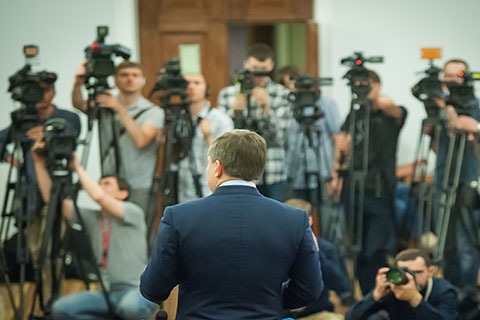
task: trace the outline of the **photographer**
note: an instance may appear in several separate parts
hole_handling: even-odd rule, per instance
[[[233,130],[233,121],[224,111],[217,108],[212,108],[207,98],[209,89],[204,76],[201,74],[188,74],[183,77],[188,83],[187,92],[190,105],[190,114],[195,127],[192,142],[192,151],[194,156],[193,165],[189,157],[182,159],[178,166],[178,197],[179,203],[190,201],[198,198],[195,188],[193,178],[193,174],[200,174],[199,182],[202,190],[202,196],[206,196],[211,193],[206,181],[205,174],[205,170],[208,164],[207,157],[209,147],[213,139],[228,131]],[[192,166],[197,171],[192,173]]]
[[[375,288],[359,302],[352,307],[347,314],[345,319],[349,320],[372,319],[389,319],[393,320],[416,319],[426,319],[430,320],[441,319],[456,319],[457,304],[455,291],[449,282],[443,279],[433,277],[435,270],[430,257],[426,252],[418,249],[407,249],[397,254],[395,258],[395,267],[408,269],[404,274],[406,283],[396,285],[388,281],[393,279],[387,275],[391,268],[381,268],[377,271]],[[382,310],[388,314],[388,318],[382,315]]]
[[[164,125],[164,111],[143,97],[141,92],[145,82],[143,71],[138,63],[127,61],[121,63],[116,67],[115,78],[115,84],[119,91],[118,96],[114,97],[108,91],[97,95],[96,102],[100,107],[111,109],[126,131],[119,136],[118,145],[120,149],[120,175],[126,178],[132,186],[131,200],[146,210],[148,201],[148,196],[154,174],[154,170],[157,159],[157,153],[159,145],[158,138]],[[88,112],[87,101],[83,99],[81,88],[85,80],[86,69],[84,64],[76,71],[75,80],[72,92],[72,102],[74,107],[86,113]],[[100,134],[105,138],[113,136],[107,124],[100,124]],[[109,152],[108,164],[114,161],[114,152]],[[114,173],[113,164],[107,173]]]
[[[361,239],[361,250],[358,254],[358,262],[357,275],[361,289],[364,294],[370,291],[375,283],[373,273],[377,268],[386,264],[386,257],[388,253],[393,251],[395,243],[394,205],[396,154],[399,134],[404,124],[407,114],[406,109],[395,104],[390,97],[380,94],[381,84],[379,76],[373,70],[368,70],[370,90],[367,97],[370,106],[369,135],[369,141],[365,141],[365,118],[356,119],[357,136],[351,138],[349,131],[352,112],[348,115],[342,128],[343,133],[339,135],[337,146],[335,169],[342,168],[342,162],[347,161],[351,148],[351,143],[355,142],[355,150],[363,150],[364,143],[368,143],[368,166],[365,178],[365,185],[363,201],[363,219]],[[348,212],[352,197],[359,197],[361,193],[351,195],[349,187],[354,178],[347,175],[343,182],[342,199],[348,217],[352,217],[356,212]],[[356,152],[353,159],[349,159],[358,167],[357,163],[362,161],[363,155]]]
[[[462,290],[462,294],[470,295],[476,300],[476,290],[475,286],[477,282],[480,259],[478,248],[471,239],[471,235],[477,235],[478,219],[478,197],[476,188],[478,176],[478,161],[475,150],[477,142],[472,139],[480,130],[480,119],[479,100],[474,98],[466,104],[457,109],[450,105],[448,100],[433,99],[439,108],[445,108],[450,129],[444,127],[439,138],[437,156],[436,186],[437,196],[442,193],[444,174],[446,168],[449,145],[449,138],[454,134],[453,129],[468,132],[468,138],[466,142],[460,169],[459,183],[456,193],[456,200],[452,212],[452,217],[449,224],[445,252],[443,269],[445,277],[458,289]],[[454,59],[446,62],[444,66],[443,82],[447,84],[452,83],[463,85],[463,79],[458,75],[469,71],[468,65],[464,60]],[[473,217],[473,221],[468,220],[468,216]],[[436,200],[440,202],[440,196]]]
[[[102,269],[102,279],[109,289],[109,296],[115,312],[124,319],[150,318],[155,305],[147,301],[140,296],[138,289],[139,277],[147,262],[146,226],[142,209],[134,203],[128,201],[130,187],[124,178],[112,175],[103,176],[97,184],[79,164],[74,154],[71,164],[72,168],[78,175],[79,180],[83,188],[94,201],[100,205],[100,210],[81,209],[82,217],[89,235],[95,256]],[[100,319],[110,319],[110,315],[104,298],[101,292],[85,291],[63,297],[55,301],[52,307],[52,314],[54,319],[83,319],[87,317],[96,317]],[[39,178],[39,185],[44,202],[49,203],[52,183],[46,168],[45,158],[34,151],[45,147],[44,142],[38,142],[32,147],[35,163],[35,169]],[[74,215],[74,205],[72,200],[67,199],[63,201],[62,210],[63,217],[69,220],[77,219]]]
[[[81,128],[80,121],[78,115],[70,111],[58,108],[53,104],[53,100],[56,94],[54,84],[57,78],[55,74],[47,72],[48,77],[44,78],[40,83],[40,85],[43,90],[43,99],[35,105],[39,122],[25,132],[26,138],[26,151],[29,151],[31,147],[34,143],[43,139],[43,125],[48,119],[55,118],[63,118],[70,124],[76,137],[80,136]],[[35,183],[36,178],[32,159],[29,152],[25,152],[25,156],[26,178],[29,183]],[[10,141],[6,141],[11,126],[1,131],[0,132],[0,150],[4,147],[5,143],[10,143]],[[8,156],[6,161],[16,163],[18,159],[12,159],[12,157]]]
[[[286,130],[292,120],[291,109],[288,97],[289,91],[279,84],[274,82],[267,76],[258,76],[253,78],[255,87],[251,90],[251,103],[250,116],[258,121],[259,132],[267,141],[267,161],[264,174],[258,185],[260,192],[266,196],[281,201],[284,197],[286,179],[284,146]],[[247,99],[245,94],[240,92],[241,85],[237,84],[222,89],[218,96],[217,107],[226,110],[229,115],[233,117],[239,114],[247,116]],[[255,44],[248,50],[247,57],[243,64],[244,69],[255,72],[271,72],[274,67],[274,52],[270,47],[264,44]]]

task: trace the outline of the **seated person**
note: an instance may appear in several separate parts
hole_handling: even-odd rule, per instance
[[[409,249],[399,252],[395,258],[395,266],[399,268],[406,268],[410,271],[406,273],[407,283],[395,285],[387,280],[388,267],[379,269],[376,276],[376,284],[374,290],[368,294],[348,311],[346,319],[350,320],[365,319],[389,319],[393,320],[416,319],[426,319],[430,320],[441,319],[457,319],[457,304],[456,293],[452,285],[444,279],[432,277],[436,269],[430,257],[425,251],[418,249]],[[388,314],[387,318],[384,313]]]
[[[95,182],[80,165],[74,154],[72,162],[72,168],[78,175],[79,180],[83,188],[93,200],[100,205],[101,210],[93,210],[81,209],[81,216],[89,235],[94,253],[101,268],[102,279],[108,289],[109,297],[116,315],[124,319],[147,319],[151,317],[155,304],[148,301],[141,296],[138,287],[140,274],[144,270],[147,260],[146,228],[143,210],[137,205],[128,201],[130,187],[124,178],[113,176],[105,176],[101,178],[99,183]],[[54,319],[112,319],[102,292],[85,291],[62,297],[55,301],[52,306],[52,315]],[[45,146],[43,142],[36,142],[32,153],[40,189],[43,200],[48,203],[50,199],[51,180],[45,165],[45,159],[34,151]],[[72,200],[66,199],[63,203],[63,216],[69,220],[74,218],[74,206]]]
[[[351,297],[351,292],[349,289],[349,279],[344,270],[344,266],[336,246],[330,241],[314,236],[314,240],[317,246],[322,273],[322,277],[326,288],[318,299],[314,302],[305,307],[286,311],[284,315],[299,319],[308,319],[303,317],[315,315],[321,316],[325,320],[337,320],[345,318],[342,315],[334,313],[334,307],[329,298],[329,291],[332,290],[336,292],[337,296],[342,299]],[[313,222],[312,208],[311,204],[304,200],[294,198],[286,201],[285,203],[294,207],[308,211],[310,224],[311,226]]]

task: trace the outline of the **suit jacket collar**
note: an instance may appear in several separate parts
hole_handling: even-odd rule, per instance
[[[247,186],[234,185],[232,186],[227,186],[217,187],[213,193],[211,194],[214,195],[235,194],[249,194],[253,195],[262,196],[258,190],[259,189]]]

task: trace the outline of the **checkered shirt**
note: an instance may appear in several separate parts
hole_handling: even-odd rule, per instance
[[[258,182],[258,184],[271,184],[286,180],[285,159],[285,148],[284,150],[287,129],[293,121],[293,116],[291,110],[291,105],[288,99],[289,90],[280,85],[270,80],[265,88],[271,98],[269,100],[270,110],[267,115],[263,115],[260,107],[255,101],[252,95],[250,114],[258,120],[259,124],[259,132],[265,139],[267,143],[267,154],[266,165],[264,175]],[[233,112],[230,108],[240,91],[240,85],[236,84],[225,88],[221,90],[218,96],[217,107],[224,109],[233,119]],[[247,116],[247,110],[243,110],[244,115]]]

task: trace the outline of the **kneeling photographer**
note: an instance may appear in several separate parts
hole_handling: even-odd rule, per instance
[[[351,320],[364,319],[389,319],[393,320],[416,319],[457,319],[457,303],[455,290],[447,280],[434,277],[435,268],[430,257],[425,251],[418,249],[409,249],[399,252],[395,258],[395,267],[390,268],[386,267],[378,270],[376,277],[376,284],[374,290],[368,294],[348,311],[345,319]]]
[[[32,155],[35,161],[35,167],[43,200],[51,206],[55,204],[55,198],[62,200],[62,216],[68,220],[73,219],[75,225],[80,221],[84,225],[89,238],[81,238],[86,242],[81,245],[86,248],[91,247],[97,263],[100,267],[101,279],[109,294],[104,297],[104,293],[96,291],[84,291],[55,300],[52,306],[52,315],[54,319],[82,319],[89,316],[94,316],[103,319],[111,319],[113,315],[128,319],[150,318],[155,305],[141,297],[138,290],[139,277],[147,262],[146,228],[143,210],[137,205],[128,201],[130,187],[126,180],[116,175],[103,176],[98,183],[93,180],[79,163],[75,155],[71,153],[67,158],[70,162],[70,166],[77,174],[81,185],[91,198],[100,206],[100,210],[92,210],[81,208],[79,212],[74,214],[74,201],[62,196],[54,198],[55,180],[55,174],[51,177],[48,171],[51,167],[49,155],[53,151],[47,146],[45,152],[46,156],[36,150],[45,148],[45,142],[36,142],[32,149]],[[68,165],[64,172],[69,172]],[[85,256],[89,252],[82,251]],[[86,256],[79,257],[88,260]]]

